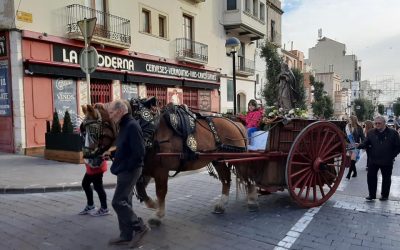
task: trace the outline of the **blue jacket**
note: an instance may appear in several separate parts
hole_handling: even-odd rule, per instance
[[[145,154],[145,150],[143,136],[142,131],[139,125],[135,119],[129,114],[125,114],[121,119],[119,125],[119,133],[116,142],[116,151],[114,155],[114,160],[110,169],[112,174],[117,175],[122,172],[131,171],[135,169],[143,166],[143,162]]]

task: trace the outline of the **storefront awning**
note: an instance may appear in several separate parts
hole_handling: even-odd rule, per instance
[[[139,84],[144,83],[170,86],[189,87],[204,89],[219,89],[219,83],[214,83],[203,81],[196,81],[189,79],[183,78],[154,76],[154,75],[142,73],[129,73],[126,71],[122,71],[110,69],[104,69],[100,68],[90,74],[91,78],[109,80],[119,80],[126,83],[137,83]],[[34,75],[43,75],[55,77],[70,78],[68,77],[77,78],[85,78],[86,76],[84,72],[80,69],[79,65],[75,65],[34,60],[26,60],[25,65],[26,73]]]
[[[36,61],[26,60],[25,63],[25,69],[29,71],[25,72],[31,74],[45,75],[57,77],[62,77],[85,78],[86,74],[78,67],[69,65],[68,66],[60,64],[56,64],[47,62]],[[116,72],[100,70],[96,70],[96,71],[90,74],[91,78],[110,80],[119,80],[124,81],[124,72]]]

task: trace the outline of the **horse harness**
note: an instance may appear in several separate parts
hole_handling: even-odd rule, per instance
[[[107,121],[103,121],[100,112],[96,109],[94,109],[97,115],[98,119],[86,119],[82,122],[81,127],[81,133],[84,139],[92,140],[93,141],[98,142],[105,137],[107,137],[111,140],[115,139],[115,132],[111,124]],[[103,154],[108,148],[100,143],[97,143],[98,146],[92,150],[84,141],[83,146],[83,157],[89,159],[93,159]],[[110,135],[104,134],[103,133],[105,127],[110,129],[110,130],[114,134]]]
[[[178,169],[171,177],[175,176],[180,172],[184,170],[184,164],[188,161],[192,160],[197,159],[197,143],[196,139],[194,135],[196,127],[196,122],[200,119],[204,119],[210,128],[204,127],[201,123],[197,123],[201,126],[212,133],[215,141],[216,147],[213,151],[242,152],[246,152],[246,147],[239,147],[222,143],[215,126],[213,119],[217,117],[209,116],[203,116],[199,114],[196,114],[181,106],[174,106],[166,109],[164,116],[166,120],[168,125],[173,129],[174,133],[181,137],[183,141],[183,157],[181,157],[180,162]],[[229,121],[237,127],[242,134],[243,138],[245,138],[245,136],[237,125],[232,121],[228,119],[222,118]],[[164,141],[156,142],[157,146],[162,143],[166,143],[170,140],[166,140]]]

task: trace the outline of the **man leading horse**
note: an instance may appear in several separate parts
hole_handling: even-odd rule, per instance
[[[120,233],[119,237],[110,240],[108,244],[113,245],[130,244],[131,247],[135,247],[142,237],[148,231],[148,227],[144,224],[142,219],[136,215],[132,208],[132,201],[133,189],[142,172],[143,163],[145,154],[145,149],[142,131],[137,121],[131,115],[128,111],[128,107],[124,101],[120,100],[116,100],[110,104],[108,110],[110,118],[113,122],[119,126],[119,131],[116,143],[116,150],[113,156],[113,163],[110,170],[113,174],[117,176],[117,183],[112,203],[112,205],[118,217]],[[105,152],[104,155],[110,155],[110,152]]]

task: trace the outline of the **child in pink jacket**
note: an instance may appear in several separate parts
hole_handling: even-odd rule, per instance
[[[248,138],[250,138],[252,133],[259,130],[258,126],[263,114],[263,113],[262,109],[258,108],[258,106],[257,102],[253,99],[249,101],[248,106],[248,112],[246,116],[242,115],[238,117],[245,122],[247,130]]]

